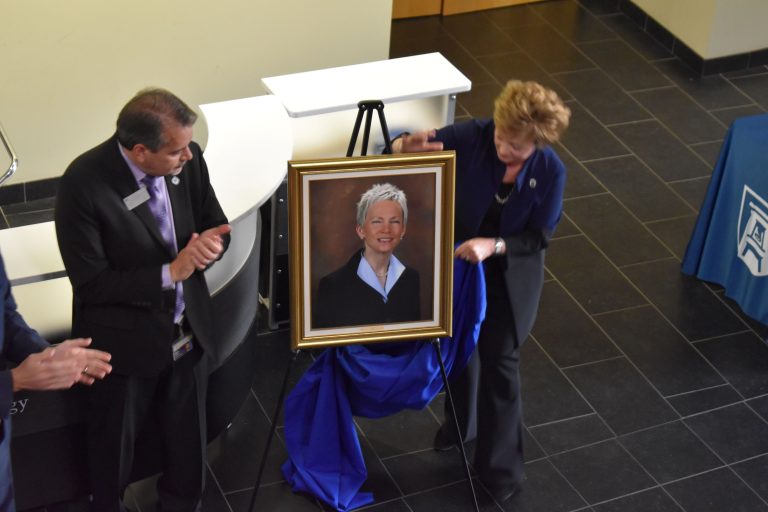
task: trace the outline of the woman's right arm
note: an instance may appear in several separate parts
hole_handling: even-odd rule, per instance
[[[395,139],[392,143],[392,147],[393,153],[412,153],[432,151],[441,151],[443,148],[443,142],[430,140],[436,136],[436,130],[432,129],[410,134],[405,133]]]

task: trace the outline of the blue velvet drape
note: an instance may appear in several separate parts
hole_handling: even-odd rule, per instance
[[[303,376],[285,401],[285,438],[289,459],[282,467],[283,473],[294,491],[311,494],[340,511],[347,511],[373,502],[372,494],[359,491],[368,475],[353,422],[354,415],[375,418],[393,414],[405,408],[422,409],[441,391],[443,384],[436,352],[429,342],[421,341],[397,343],[338,347],[325,350]],[[440,338],[441,353],[450,378],[464,368],[476,345],[480,327],[485,315],[485,283],[481,265],[472,265],[456,259],[454,266],[453,338]]]

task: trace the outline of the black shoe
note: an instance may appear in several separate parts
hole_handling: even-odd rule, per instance
[[[493,487],[485,486],[496,502],[500,504],[510,499],[515,494],[519,491],[519,484],[513,484],[510,486],[498,488]]]
[[[448,436],[444,433],[442,428],[437,430],[433,443],[433,447],[435,451],[442,452],[449,450],[457,445],[456,441],[448,438]]]

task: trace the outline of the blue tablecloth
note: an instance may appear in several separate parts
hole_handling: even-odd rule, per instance
[[[289,459],[281,468],[293,490],[313,495],[340,511],[347,511],[373,502],[373,494],[359,492],[368,475],[353,422],[353,415],[375,418],[393,414],[406,408],[422,409],[439,393],[443,386],[439,363],[433,345],[423,341],[368,345],[356,345],[326,349],[306,372],[285,401],[285,440]],[[454,266],[453,338],[440,339],[441,351],[449,378],[464,368],[476,345],[480,327],[485,315],[485,284],[481,265],[471,265],[456,259]]]
[[[745,313],[763,323],[768,325],[768,202],[768,114],[742,118],[733,122],[727,134],[693,233],[687,248],[682,267],[683,272],[724,286],[726,295],[736,301]]]

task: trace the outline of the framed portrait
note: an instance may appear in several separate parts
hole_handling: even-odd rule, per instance
[[[288,173],[291,335],[293,349],[432,338],[451,335],[452,315],[455,152],[445,151],[418,154],[351,157],[332,159],[289,161]]]

